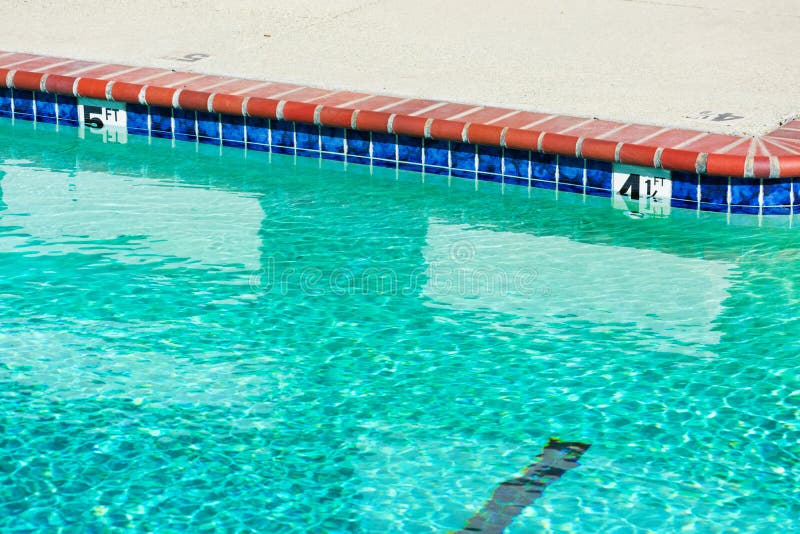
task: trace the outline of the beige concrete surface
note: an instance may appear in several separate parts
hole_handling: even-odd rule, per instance
[[[0,49],[297,83],[336,89],[344,89],[472,103],[732,133],[757,134],[773,129],[782,121],[800,114],[800,31],[800,2],[796,0],[437,0],[247,0],[217,1],[119,0],[114,2],[21,0],[0,0]],[[175,59],[195,52],[209,56],[193,63]],[[742,118],[715,122],[719,115]]]

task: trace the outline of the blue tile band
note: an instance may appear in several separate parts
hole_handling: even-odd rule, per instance
[[[345,162],[515,185],[604,197],[613,197],[614,164],[607,162],[485,145],[429,139],[308,124],[283,120],[231,115],[134,104],[127,104],[127,134],[244,148],[252,150],[336,160]],[[729,178],[672,171],[670,207],[697,210],[756,215],[792,215],[800,206],[800,179],[763,179]],[[75,126],[79,124],[77,98],[31,91],[0,88],[0,117]]]

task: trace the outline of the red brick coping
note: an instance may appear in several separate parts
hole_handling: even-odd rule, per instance
[[[800,119],[791,121],[763,136],[741,136],[517,110],[505,108],[386,96],[347,91],[335,91],[289,84],[112,64],[0,51],[0,86],[66,95],[218,113],[295,121],[328,126],[505,147],[702,174],[751,178],[784,178],[800,176]]]

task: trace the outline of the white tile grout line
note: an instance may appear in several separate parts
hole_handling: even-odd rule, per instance
[[[715,152],[720,153],[725,153],[746,141],[750,139],[746,137],[742,137]]]
[[[566,128],[554,133],[563,134],[564,134],[572,130],[583,126],[590,123],[595,122],[596,119],[587,119],[585,120],[572,126]]]
[[[419,116],[430,111],[437,109],[444,106],[449,103],[443,102],[439,102],[416,111],[409,114],[409,116]]]
[[[485,109],[485,106],[477,106],[447,118],[446,120],[455,120],[469,115]]]
[[[637,140],[630,144],[640,144],[648,140],[656,137],[664,133],[672,130],[672,128],[667,127],[663,127],[657,131],[649,134]]]
[[[345,103],[341,104],[336,107],[341,107],[346,108],[358,103],[365,101],[374,97],[376,95],[366,95],[361,97],[360,97]]]
[[[700,133],[676,145],[668,147],[674,149],[680,149],[709,135],[710,134],[704,133]]]
[[[306,89],[306,87],[296,87],[296,88],[275,94],[270,95],[268,98],[272,99],[276,99],[295,92],[299,91],[303,89]]]
[[[548,115],[546,116],[523,126],[521,129],[527,129],[537,125],[548,121],[558,116],[559,115]]]
[[[490,125],[499,121],[504,120],[520,113],[522,112],[518,110],[514,110],[509,112],[489,121],[487,121],[483,124]]]
[[[126,74],[142,69],[142,67],[130,67],[100,76],[98,79],[109,79],[109,78]]]
[[[413,100],[414,99],[408,98],[404,99],[402,99],[397,101],[380,107],[375,109],[374,111],[379,112],[387,110],[395,106],[407,103]]]
[[[238,96],[246,93],[252,91],[266,87],[273,84],[273,82],[262,82],[260,83],[256,83],[256,85],[238,90],[231,93],[230,94],[234,96]]]

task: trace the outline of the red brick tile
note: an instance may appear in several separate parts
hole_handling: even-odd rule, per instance
[[[700,132],[690,130],[672,129],[664,132],[637,144],[641,144],[649,146],[671,148],[689,140],[697,136]]]
[[[786,156],[779,159],[780,177],[795,177],[800,176],[800,156]]]
[[[411,100],[403,103],[401,99],[398,104],[383,110],[391,113],[400,115],[401,114],[408,115],[426,108],[434,104],[438,103],[438,101],[430,100]]]
[[[708,157],[706,168],[707,174],[721,176],[744,176],[746,156],[734,155],[710,153]]]
[[[587,119],[583,118],[558,115],[552,118],[542,122],[532,127],[540,131],[557,133],[568,128],[585,122]]]
[[[696,151],[666,148],[661,155],[661,166],[666,169],[683,171],[688,172],[696,172],[696,164],[699,153]]]
[[[33,54],[21,53],[14,53],[10,55],[0,58],[0,67],[12,69],[12,70],[16,68],[15,65],[20,63],[24,61],[32,60],[38,58],[39,56]]]
[[[76,92],[78,96],[100,99],[106,99],[106,88],[109,82],[106,80],[101,80],[89,78],[84,78],[78,80]]]
[[[505,137],[505,146],[509,148],[527,150],[538,150],[538,140],[540,136],[540,132],[532,130],[526,130],[511,128],[507,130]]]
[[[640,140],[652,135],[664,129],[664,128],[655,126],[647,125],[630,124],[608,136],[602,137],[605,139],[619,141],[625,143],[634,143],[638,144]],[[649,139],[640,144],[650,144]]]
[[[79,61],[76,60],[66,64],[47,68],[43,70],[50,74],[68,75],[74,71],[86,68],[87,67],[100,65],[97,62]],[[83,72],[79,73],[82,77]]]
[[[727,146],[714,151],[716,153],[722,153],[730,155],[748,155],[751,145],[753,141],[751,138],[746,138],[742,137]]]
[[[280,101],[276,100],[255,97],[251,97],[247,103],[247,112],[248,116],[263,118],[277,118],[277,107]]]
[[[427,119],[423,117],[415,117],[404,115],[399,115],[394,118],[392,125],[392,131],[397,134],[404,135],[409,135],[419,137],[424,137],[424,130]]]
[[[800,156],[800,145],[794,147],[790,145],[782,143],[778,141],[774,142],[766,139],[762,139],[762,142],[769,151],[771,155],[780,156]]]
[[[463,115],[458,119],[477,124],[485,124],[507,115],[515,110],[506,108],[490,107],[483,107],[466,115]],[[498,125],[492,122],[492,126],[498,126]]]
[[[47,68],[58,64],[69,64],[74,63],[74,60],[69,60],[65,58],[35,56],[35,57],[11,67],[13,70],[28,71],[46,71]]]
[[[494,122],[491,124],[496,126],[520,129],[527,126],[529,130],[542,131],[538,126],[529,126],[529,125],[538,121],[542,121],[551,115],[540,113],[530,112],[524,111]]]
[[[456,104],[446,104],[442,106],[423,113],[419,115],[427,118],[442,119],[448,120],[453,116],[475,108],[476,106],[472,105]],[[462,119],[452,119],[455,120],[464,120]]]
[[[585,158],[596,159],[607,161],[615,161],[617,142],[613,141],[586,138],[582,143],[581,148],[581,156]]]
[[[112,98],[116,101],[132,103],[139,103],[139,95],[144,86],[139,84],[134,84],[122,82],[116,82],[112,85],[111,94]]]
[[[178,96],[178,103],[181,109],[185,109],[199,111],[208,111],[208,104],[211,93],[199,91],[187,90],[182,90]]]
[[[740,136],[725,135],[717,134],[709,134],[683,146],[681,148],[685,150],[693,150],[699,152],[706,152],[711,153],[726,147],[738,140]]]
[[[242,115],[244,97],[236,95],[222,94],[215,94],[212,104],[214,112],[232,115]]]
[[[756,178],[768,178],[770,175],[770,158],[765,156],[755,156],[753,162],[753,176]]]
[[[151,82],[146,79],[157,74],[166,74],[170,72],[163,69],[151,68],[140,68],[124,73],[119,73],[129,67],[119,65],[111,65],[80,73],[83,76],[104,79],[113,78],[114,81],[132,83],[138,83],[147,84]],[[156,78],[152,80],[154,82],[159,79]]]
[[[53,75],[49,75],[45,82],[45,90],[50,93],[66,95],[73,95],[73,89],[76,78],[71,76]]]
[[[252,90],[240,93],[242,96],[272,99],[274,98],[279,99],[285,99],[282,97],[277,97],[273,96],[285,93],[289,91],[301,89],[304,86],[299,86],[294,84],[282,83],[272,83],[267,86],[256,88]],[[285,95],[287,100],[292,99],[292,93]]]
[[[542,141],[542,150],[545,152],[571,156],[575,156],[578,137],[570,135],[566,135],[554,133],[546,132]]]
[[[800,139],[800,130],[791,129],[785,128],[780,128],[768,134],[768,137],[773,137],[785,139]]]
[[[360,110],[356,118],[356,125],[357,129],[362,130],[378,132],[388,132],[387,124],[391,114],[387,112],[378,112],[366,110]]]
[[[335,93],[332,91],[323,89],[307,87],[304,87],[287,95],[278,97],[273,97],[283,100],[317,104],[317,98]]]
[[[459,121],[452,121],[441,119],[434,119],[430,127],[430,138],[434,139],[455,141],[460,143],[463,139],[463,131],[466,123]],[[422,118],[428,119],[424,115]]]
[[[657,148],[653,146],[630,144],[626,143],[621,147],[620,154],[620,162],[633,165],[650,166],[654,166],[654,159]]]
[[[317,105],[307,103],[291,101],[287,101],[284,105],[283,110],[283,118],[284,120],[308,123],[314,123],[314,116]]]
[[[389,96],[373,95],[369,99],[363,100],[352,105],[355,109],[371,111],[375,111],[388,105],[402,101],[403,99],[397,97]]]
[[[177,89],[157,86],[147,86],[145,93],[145,100],[149,106],[150,105],[172,107],[173,96]]]
[[[492,125],[486,125],[478,123],[471,123],[467,132],[468,140],[470,143],[496,146],[500,146],[502,132],[504,128]]]
[[[367,94],[347,91],[340,91],[319,97],[313,100],[313,103],[321,104],[327,107],[333,107],[340,106],[356,99],[367,96]],[[356,106],[349,109],[356,109],[359,107]]]
[[[323,107],[320,113],[320,124],[326,126],[347,128],[351,127],[354,110],[331,107]]]
[[[184,89],[189,89],[194,91],[207,92],[211,93],[218,91],[217,86],[220,87],[219,91],[225,91],[226,85],[221,86],[218,84],[230,82],[234,79],[224,76],[207,75],[187,82],[183,86]]]
[[[39,91],[41,80],[44,74],[39,72],[18,71],[14,74],[13,83],[14,88],[28,90]]]
[[[611,131],[623,125],[623,123],[600,120],[594,120],[581,126],[575,127],[570,129],[564,133],[581,137],[591,138],[595,138]]]

